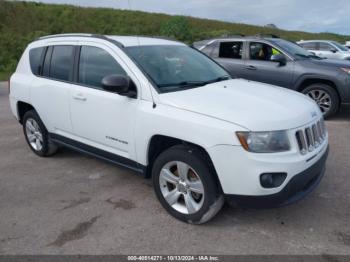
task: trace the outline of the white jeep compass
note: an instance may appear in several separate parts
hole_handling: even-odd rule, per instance
[[[301,94],[281,88],[240,79],[231,79],[225,70],[205,55],[182,43],[162,39],[139,37],[104,36],[80,34],[70,34],[44,37],[31,43],[26,49],[10,82],[10,101],[13,114],[23,126],[24,135],[32,151],[39,156],[46,157],[55,153],[60,144],[117,164],[152,178],[155,192],[164,208],[173,216],[186,222],[199,224],[208,221],[217,214],[226,199],[236,204],[251,207],[262,207],[281,206],[297,201],[312,191],[323,177],[328,150],[328,137],[320,110],[312,100]]]

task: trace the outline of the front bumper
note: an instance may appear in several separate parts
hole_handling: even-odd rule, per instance
[[[318,185],[322,179],[324,175],[325,171],[325,165],[328,155],[328,146],[326,150],[323,154],[313,165],[302,172],[293,176],[290,180],[280,192],[271,195],[253,196],[238,195],[226,194],[225,197],[228,202],[236,206],[254,208],[267,208],[283,206],[291,204],[296,202],[302,199],[311,193]]]

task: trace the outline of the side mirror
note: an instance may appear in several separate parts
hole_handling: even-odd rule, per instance
[[[339,51],[335,49],[333,49],[329,50],[333,53],[337,53]]]
[[[282,54],[278,54],[276,55],[272,55],[270,61],[279,63],[282,67],[283,66],[287,64],[287,60],[285,56]]]
[[[130,88],[134,85],[133,83],[127,76],[115,74],[110,75],[106,76],[102,79],[101,85],[102,83],[102,88],[107,91],[116,93],[120,95],[125,96],[132,98],[136,98],[136,88]]]

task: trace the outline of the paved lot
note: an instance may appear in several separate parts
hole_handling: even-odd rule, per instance
[[[327,174],[319,187],[310,197],[295,205],[279,209],[265,210],[250,210],[236,209],[226,206],[212,222],[202,226],[187,225],[172,218],[165,212],[156,199],[150,182],[135,174],[99,160],[64,149],[52,158],[42,159],[32,154],[25,142],[20,125],[16,122],[10,113],[6,88],[0,87],[0,254],[202,254],[350,254],[350,108],[345,109],[339,117],[327,123],[330,134],[331,151],[327,166]]]

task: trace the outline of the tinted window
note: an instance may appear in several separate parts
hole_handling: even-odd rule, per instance
[[[320,43],[320,45],[319,50],[322,51],[330,51],[334,49],[336,49],[330,45],[326,43]]]
[[[342,51],[348,51],[348,49],[349,48],[345,47],[339,43],[334,41],[332,41],[332,44],[336,46],[336,47]]]
[[[208,45],[210,46],[207,46],[201,50],[200,51],[204,53],[209,56],[210,56],[213,50],[213,45]]]
[[[41,70],[42,57],[44,50],[45,52],[45,47],[38,47],[40,48],[35,48],[30,50],[29,55],[31,69],[33,74],[35,75],[39,75]]]
[[[101,81],[105,76],[113,74],[117,74],[126,75],[125,71],[122,68],[117,62],[109,53],[104,50],[100,48],[87,46],[83,46],[81,49],[80,59],[79,66],[79,83],[95,87],[101,87]]]
[[[300,47],[301,45],[304,49],[311,50],[317,50],[317,44],[313,42],[311,44],[311,42],[309,43],[300,43]]]
[[[263,43],[256,42],[252,42],[251,44],[250,42],[250,58],[251,60],[255,60],[270,61],[273,54],[274,55],[281,54],[281,52],[275,48],[267,44]]]
[[[242,59],[243,47],[243,42],[223,42],[221,43],[220,44],[219,53],[219,57],[223,58],[227,58]]]
[[[49,77],[50,67],[50,63],[53,47],[51,46],[47,49],[46,53],[43,66],[42,75],[42,76]]]
[[[61,80],[68,81],[70,80],[70,76],[71,70],[73,63],[73,55],[74,47],[72,46],[54,46],[52,54],[50,69],[50,74],[49,74],[51,78]]]

